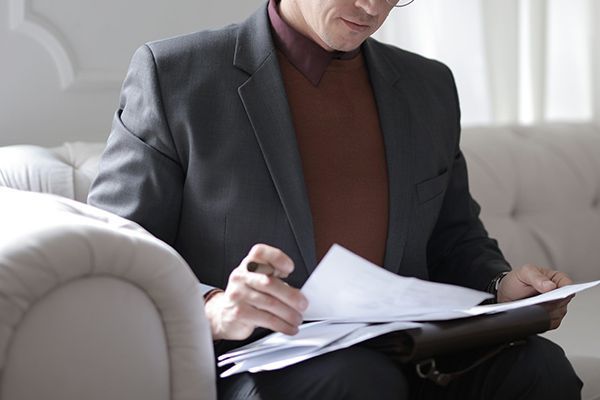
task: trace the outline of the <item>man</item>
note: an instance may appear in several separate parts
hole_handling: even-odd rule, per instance
[[[123,87],[120,107],[88,201],[139,223],[176,248],[189,263],[205,290],[205,308],[219,354],[262,327],[294,335],[308,303],[299,289],[332,243],[337,242],[395,273],[496,292],[498,301],[522,298],[572,283],[564,274],[530,265],[512,271],[478,219],[479,208],[469,195],[465,162],[459,148],[459,108],[453,79],[446,66],[370,39],[397,3],[393,0],[273,0],[242,24],[148,44],[136,51]],[[218,381],[221,398],[327,399],[331,398],[382,399],[422,398],[578,398],[581,384],[559,346],[534,336],[521,348],[508,350],[443,389],[417,379],[408,366],[397,365],[383,354],[360,346],[324,355],[279,371],[239,375]],[[268,264],[277,271],[273,277],[247,271],[246,264],[251,261]],[[566,312],[568,300],[550,305],[554,328],[559,325]]]

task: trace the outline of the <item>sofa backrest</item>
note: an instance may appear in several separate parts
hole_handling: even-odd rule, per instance
[[[92,181],[96,174],[100,155],[105,146],[101,143],[94,143],[72,142],[53,148],[47,148],[31,145],[20,145],[0,147],[0,186],[9,187],[22,190],[55,194],[82,202],[86,202],[88,191]]]
[[[491,236],[495,237],[508,260],[515,266],[530,263],[551,267],[567,272],[577,281],[600,279],[600,127],[590,124],[553,124],[526,127],[490,127],[465,129],[462,138],[462,148],[468,163],[470,184],[472,194],[482,207],[481,217]]]
[[[576,281],[600,279],[600,127],[590,124],[554,124],[523,127],[476,127],[463,129],[462,146],[469,168],[471,192],[482,207],[482,218],[491,236],[497,239],[506,257],[513,266],[531,263],[556,268],[569,273]],[[81,201],[85,201],[90,184],[96,173],[99,156],[104,144],[68,143],[60,147],[49,149],[33,146],[12,146],[0,148],[0,185],[26,190],[53,193]]]

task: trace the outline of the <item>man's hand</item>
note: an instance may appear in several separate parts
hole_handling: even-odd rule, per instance
[[[573,283],[571,279],[564,273],[533,265],[528,264],[510,272],[502,279],[498,288],[497,299],[499,303],[504,302],[512,301],[525,298],[550,291]],[[567,312],[567,306],[574,296],[573,295],[565,299],[547,303],[544,303],[551,317],[551,329],[558,328]]]
[[[301,313],[308,307],[308,303],[301,291],[288,285],[280,279],[288,276],[294,269],[293,261],[284,253],[280,250],[263,244],[259,244],[254,246],[238,267],[230,275],[226,291],[212,295],[205,305],[206,314],[210,323],[213,339],[244,340],[250,335],[256,327],[261,327],[291,335],[296,334],[303,319]],[[274,267],[275,273],[271,276],[248,271],[246,267],[247,263],[252,261]]]

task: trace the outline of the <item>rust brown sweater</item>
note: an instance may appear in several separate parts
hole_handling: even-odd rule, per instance
[[[303,167],[304,176],[314,224],[317,256],[319,262],[333,243],[338,243],[358,254],[379,265],[383,265],[388,225],[388,183],[385,153],[376,105],[363,56],[359,55],[350,60],[333,60],[326,70],[318,86],[314,85],[292,65],[282,53],[278,52],[279,61],[291,111]]]

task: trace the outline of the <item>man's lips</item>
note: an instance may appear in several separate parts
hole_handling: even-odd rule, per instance
[[[340,19],[351,29],[355,31],[363,32],[369,30],[371,26],[353,22],[352,21],[342,18]]]

